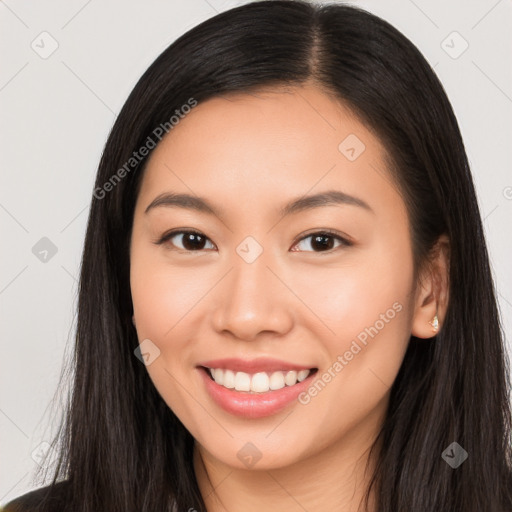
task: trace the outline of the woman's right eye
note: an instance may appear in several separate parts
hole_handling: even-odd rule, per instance
[[[215,247],[208,238],[198,231],[187,230],[189,231],[181,230],[182,231],[176,230],[165,234],[155,243],[158,245],[164,244],[173,246],[180,250],[188,252],[200,251],[206,248],[204,246],[207,240],[214,247]],[[171,242],[172,239],[176,239],[177,242]]]

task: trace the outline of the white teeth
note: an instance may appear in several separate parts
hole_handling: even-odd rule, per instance
[[[251,383],[250,387],[251,391],[258,392],[264,392],[269,390],[269,379],[268,375],[264,372],[260,372],[252,376]]]
[[[223,381],[224,373],[221,369],[215,369],[212,371],[212,375],[214,379],[217,384],[223,385]]]
[[[297,375],[297,378],[300,383],[302,381],[309,375],[310,371],[308,370],[300,370]]]
[[[208,369],[216,383],[224,387],[238,391],[261,393],[280,389],[286,386],[292,386],[308,377],[310,370],[290,371],[276,371],[271,373],[261,372],[252,375],[245,372],[234,372],[231,370],[215,368],[217,369]]]
[[[235,376],[235,390],[240,391],[250,391],[251,383],[251,376],[248,374],[244,372],[237,372]]]
[[[285,381],[286,385],[290,386],[296,384],[297,382],[297,372],[295,371],[288,371],[285,376]]]
[[[283,372],[273,372],[270,378],[269,387],[272,390],[277,390],[282,388],[285,387],[285,378]]]
[[[224,380],[222,385],[227,388],[231,389],[235,388],[235,375],[233,371],[229,370],[219,370],[224,372]]]

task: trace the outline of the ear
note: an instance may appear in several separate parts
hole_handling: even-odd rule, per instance
[[[437,335],[441,330],[443,326],[449,299],[449,276],[450,254],[450,246],[448,237],[443,234],[439,238],[432,252],[430,262],[427,266],[426,270],[422,272],[416,287],[415,306],[411,334],[419,338],[431,338]],[[433,327],[429,322],[432,322],[437,312],[438,322],[438,329],[436,332]]]

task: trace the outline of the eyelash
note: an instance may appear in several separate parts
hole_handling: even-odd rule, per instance
[[[326,229],[325,230],[317,231],[307,234],[293,243],[293,248],[294,247],[304,240],[314,236],[315,235],[326,235],[335,239],[341,242],[341,246],[348,247],[352,246],[354,243],[341,236],[337,231]],[[211,240],[202,233],[192,229],[187,230],[173,230],[164,234],[161,238],[154,242],[157,245],[161,245],[167,242],[176,235],[185,234],[193,234],[201,236],[211,242]],[[336,247],[323,251],[292,251],[295,252],[311,252],[320,254],[323,253],[331,253],[337,249]],[[178,248],[171,250],[176,250],[180,252],[192,253],[193,252],[204,252],[205,249],[201,249],[194,251]]]

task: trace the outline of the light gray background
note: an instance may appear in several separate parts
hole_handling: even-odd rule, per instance
[[[73,343],[79,265],[94,177],[102,149],[115,117],[141,74],[170,43],[193,26],[219,12],[246,2],[217,0],[129,1],[70,0],[32,1],[9,0],[0,4],[0,36],[3,49],[0,71],[0,101],[2,125],[0,155],[1,162],[0,219],[2,243],[0,277],[1,330],[0,445],[0,504],[40,485],[32,480],[33,472],[54,433],[60,411],[48,408],[57,386],[67,344]],[[509,351],[512,355],[512,234],[512,182],[510,145],[512,141],[512,4],[510,0],[434,0],[371,0],[355,2],[391,22],[418,46],[442,81],[457,115],[473,172],[485,227]],[[48,237],[58,250],[43,263],[31,250],[42,237]],[[59,48],[49,56],[43,55],[57,43]],[[466,40],[469,45],[466,51],[458,56]]]

